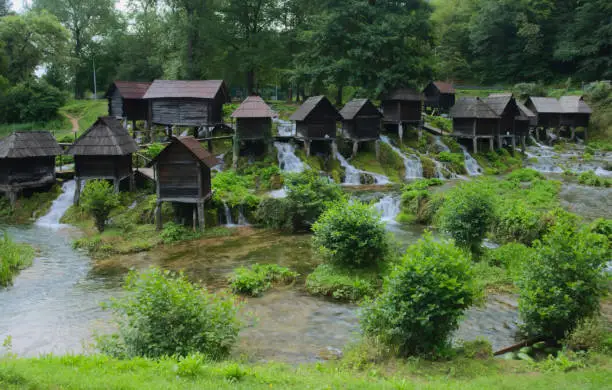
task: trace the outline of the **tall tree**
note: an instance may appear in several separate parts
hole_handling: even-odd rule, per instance
[[[11,8],[12,4],[10,0],[0,0],[0,17],[8,15],[11,11]]]
[[[76,64],[74,68],[74,93],[76,98],[82,98],[87,87],[90,70],[93,65],[90,58],[96,54],[91,50],[96,39],[102,37],[108,29],[115,21],[114,0],[34,0],[34,9],[45,9],[57,16],[70,32],[72,36],[73,54],[76,60]]]

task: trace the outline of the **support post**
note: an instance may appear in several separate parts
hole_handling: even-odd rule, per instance
[[[205,210],[204,201],[202,200],[197,203],[197,210],[199,226],[200,230],[204,230],[205,228]]]
[[[132,172],[129,177],[129,190],[130,192],[134,192],[135,190],[135,176],[134,172]]]
[[[194,138],[198,138],[198,127],[193,127],[193,136]]]
[[[491,152],[495,151],[494,150],[494,140],[493,138],[489,138],[489,147]]]
[[[113,180],[114,188],[114,193],[119,193],[119,186],[120,182],[119,178],[115,177]]]
[[[330,147],[331,149],[331,158],[334,158],[335,160],[337,153],[338,155],[338,149],[337,144],[335,140],[334,139],[331,143]]]
[[[478,151],[478,141],[476,137],[475,136],[472,140],[473,144],[473,153],[477,153]]]
[[[570,127],[570,133],[571,131],[570,140],[574,141],[573,140],[575,139],[575,127],[571,126],[573,127]]]
[[[155,214],[155,221],[157,231],[162,230],[163,226],[162,217],[162,212],[161,201],[158,200],[156,203]]]
[[[358,141],[353,141],[352,155],[351,156],[352,158],[355,157],[358,151],[358,145],[359,147]]]
[[[75,205],[79,205],[81,189],[81,179],[78,177],[76,177],[75,180],[75,191],[74,195],[73,202]]]
[[[197,205],[194,205],[192,209],[192,230],[195,232],[197,228],[197,214],[198,216],[197,209]]]
[[[310,157],[310,151],[311,141],[309,140],[304,140],[304,145],[307,158],[308,157]]]
[[[523,155],[526,154],[526,136],[521,136],[520,138],[521,146],[521,150]]]
[[[375,152],[377,161],[380,160],[380,140],[376,140],[375,143]]]
[[[207,140],[207,147],[209,152],[212,153],[213,153],[213,144],[211,139]]]
[[[134,118],[132,121],[132,136],[135,140],[136,136],[136,121]]]
[[[516,139],[514,135],[513,135],[511,139],[513,151],[513,155],[515,153],[516,147]]]
[[[9,201],[11,209],[12,210],[16,209],[15,208],[16,203],[17,199],[17,192],[15,191],[8,191],[7,194]]]
[[[502,149],[503,145],[502,141],[502,137],[503,136],[499,135],[497,137],[497,143],[498,149]]]
[[[398,125],[398,135],[400,143],[401,144],[403,144],[403,126],[402,122],[399,122]]]
[[[240,142],[237,136],[234,136],[233,141],[233,166],[235,170],[237,167],[240,151]]]

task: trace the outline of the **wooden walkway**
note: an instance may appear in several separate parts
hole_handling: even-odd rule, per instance
[[[434,135],[440,136],[444,136],[449,134],[438,128],[432,126],[426,123],[424,123],[423,126],[424,129]]]

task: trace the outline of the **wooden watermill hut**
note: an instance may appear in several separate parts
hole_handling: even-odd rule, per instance
[[[260,96],[248,96],[241,104],[230,116],[236,120],[236,125],[234,139],[233,161],[236,165],[240,152],[241,144],[251,142],[259,142],[263,143],[266,152],[272,142],[272,119],[276,114],[265,102]]]
[[[561,121],[561,114],[563,113],[563,109],[557,99],[549,97],[529,97],[524,105],[536,115],[536,126],[542,128],[559,128]]]
[[[99,179],[113,180],[115,191],[119,192],[119,185],[121,180],[129,178],[130,187],[132,191],[134,184],[134,179],[132,165],[132,154],[138,150],[137,144],[117,119],[110,117],[101,117],[67,150],[66,154],[73,155],[75,163],[75,178],[76,184],[74,202],[78,205],[82,180]]]
[[[519,110],[519,115],[515,119],[515,134],[520,140],[522,150],[524,153],[525,149],[526,137],[529,136],[530,129],[535,127],[536,123],[536,115],[523,104],[517,101],[517,106]]]
[[[55,157],[62,154],[62,150],[51,133],[44,131],[25,131],[23,132],[16,132],[0,140],[0,191],[4,192],[9,199],[12,206],[14,206],[19,192],[25,189],[39,188],[55,184]]]
[[[560,118],[560,126],[569,128],[571,132],[571,139],[575,138],[575,131],[578,126],[584,129],[584,137],[586,141],[587,131],[592,111],[591,109],[584,100],[582,96],[563,96],[559,98],[559,103],[563,111]]]
[[[143,98],[151,83],[148,82],[114,81],[110,86],[106,93],[106,97],[108,100],[108,116],[124,119],[132,122],[133,129],[136,129],[136,120],[148,120],[148,101]]]
[[[381,96],[381,105],[383,116],[383,123],[386,125],[397,125],[398,133],[401,142],[403,138],[403,126],[406,124],[416,126],[422,128],[422,115],[423,95],[415,89],[407,88],[399,88]]]
[[[455,90],[451,83],[439,81],[432,81],[424,88],[423,93],[425,97],[425,106],[433,110],[447,113],[455,103]]]
[[[194,137],[173,137],[169,145],[164,148],[158,156],[150,162],[149,166],[153,166],[156,178],[157,204],[155,215],[157,228],[161,230],[163,226],[161,208],[161,202],[171,202],[193,204],[193,218],[194,228],[197,220],[201,229],[205,228],[204,203],[212,195],[211,186],[211,168],[218,164],[217,158],[204,149]]]
[[[150,120],[152,124],[162,125],[167,127],[178,126],[194,127],[195,129],[203,127],[209,130],[223,123],[223,104],[230,101],[230,95],[225,82],[221,80],[155,80],[148,89],[144,96],[150,103]]]
[[[357,154],[359,142],[378,141],[382,125],[382,114],[374,104],[368,99],[353,99],[344,106],[340,112],[342,119],[342,129],[345,136],[353,141],[353,155]]]
[[[497,142],[497,147],[501,149],[503,139],[509,139],[514,149],[516,147],[515,128],[515,123],[516,117],[520,115],[520,111],[516,102],[512,94],[491,94],[483,101],[499,116],[498,129],[496,136]]]
[[[314,96],[306,100],[293,114],[289,119],[296,122],[296,136],[304,141],[306,153],[309,157],[311,150],[311,142],[318,141],[335,142],[336,136],[336,123],[342,119],[339,113],[329,100],[324,96]]]
[[[458,100],[454,106],[450,109],[450,115],[453,121],[453,129],[452,136],[459,139],[467,139],[472,141],[473,149],[474,153],[478,151],[478,142],[481,140],[488,140],[490,150],[494,150],[494,140],[498,132],[500,117],[483,101],[477,97],[466,97]]]

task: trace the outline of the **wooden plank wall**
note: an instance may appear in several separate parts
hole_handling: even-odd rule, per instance
[[[123,109],[123,99],[120,94],[119,90],[116,87],[115,89],[112,96],[110,100],[109,109],[109,115],[115,117],[122,117],[124,116]]]
[[[151,104],[152,114],[152,122],[163,125],[199,126],[209,124],[209,117],[208,113],[209,109],[210,101],[199,99],[154,99]]]
[[[54,157],[38,157],[36,158],[8,159],[4,161],[3,166],[9,169],[4,170],[8,175],[8,184],[22,184],[40,181],[44,179],[53,179],[55,168],[55,161]]]
[[[160,200],[181,198],[196,199],[200,199],[200,189],[198,186],[198,175],[201,174],[197,161],[191,153],[183,147],[173,143],[170,150],[160,157],[157,163],[159,187],[160,189]],[[210,186],[210,177],[209,175],[208,186]]]

